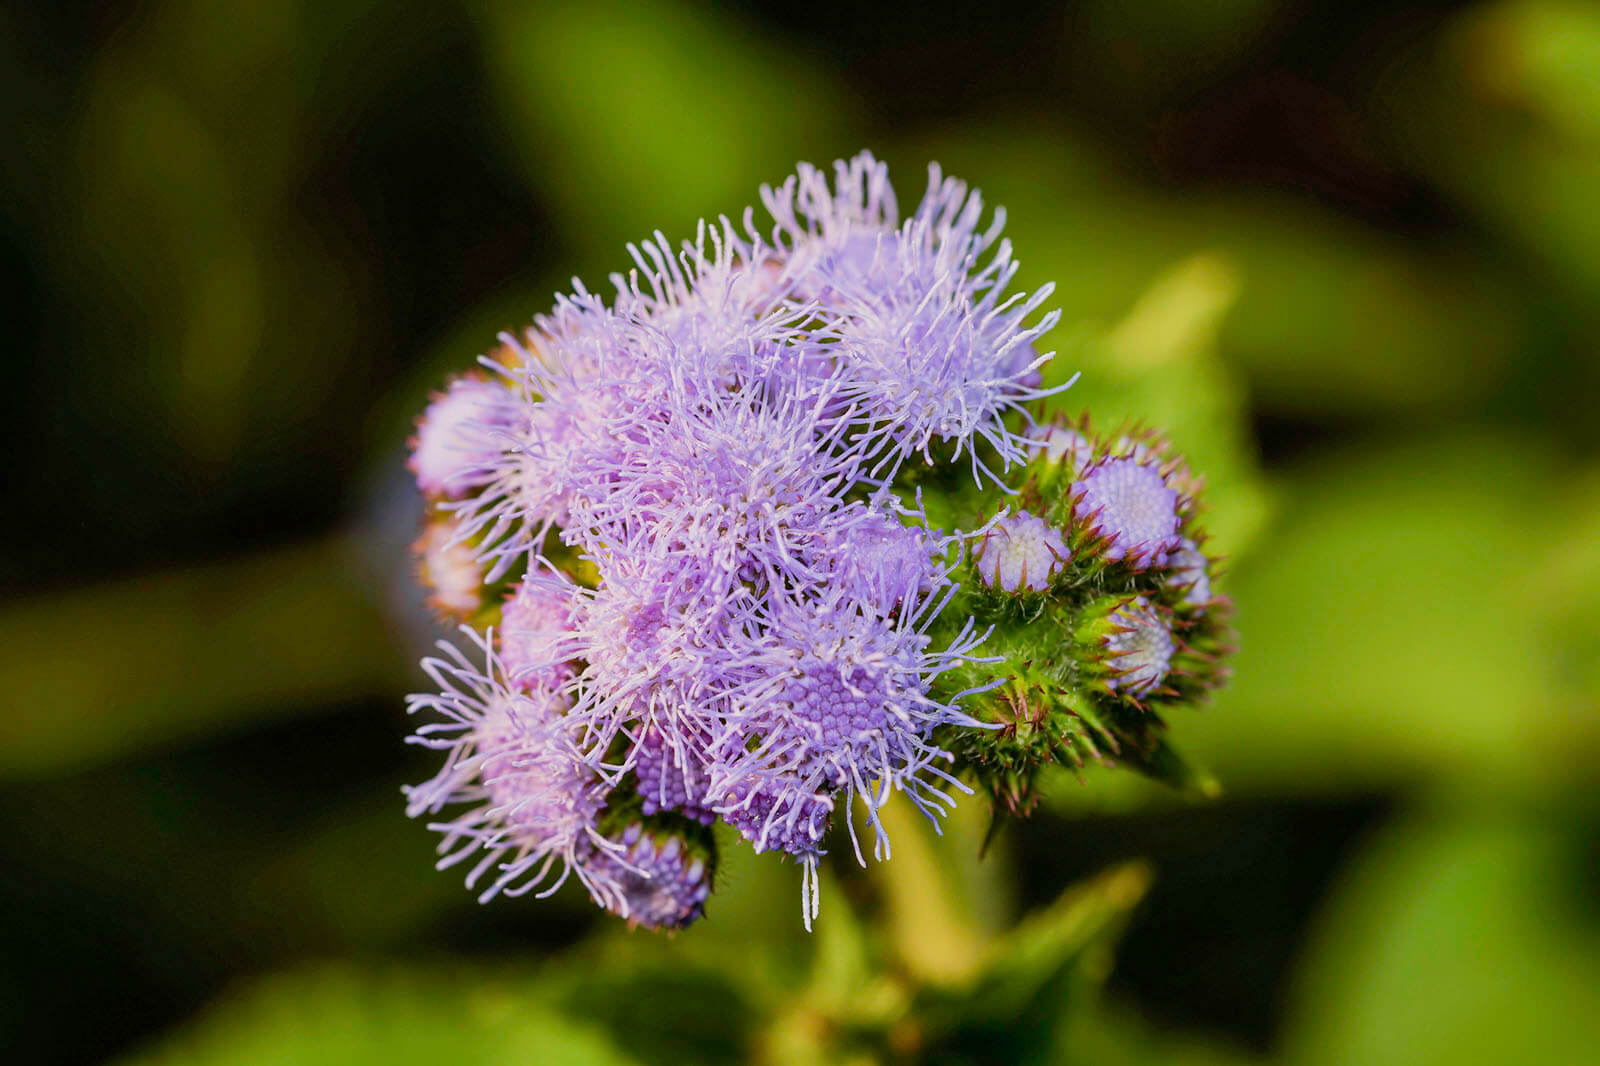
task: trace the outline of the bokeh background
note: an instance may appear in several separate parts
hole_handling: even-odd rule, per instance
[[[0,8],[0,299],[7,336],[0,550],[0,1045],[11,1063],[615,1062],[1582,1063],[1600,1041],[1600,68],[1600,8],[1573,0],[1217,0],[1046,4],[584,2],[70,0]],[[1085,373],[1069,404],[1164,425],[1206,474],[1241,639],[1234,683],[1210,707],[1174,722],[1174,741],[1222,782],[1222,797],[1199,803],[1102,770],[1054,781],[1046,807],[976,861],[985,815],[975,803],[941,843],[915,836],[885,869],[833,873],[817,937],[801,933],[795,870],[735,849],[705,922],[673,940],[627,931],[574,894],[477,907],[454,875],[433,872],[431,835],[403,818],[398,787],[430,773],[427,756],[401,743],[417,653],[439,634],[407,583],[417,505],[403,469],[405,437],[428,392],[579,275],[599,285],[632,239],[740,208],[802,158],[823,164],[867,146],[891,162],[904,203],[919,194],[931,158],[1007,206],[1026,282],[1058,281],[1060,359]]]

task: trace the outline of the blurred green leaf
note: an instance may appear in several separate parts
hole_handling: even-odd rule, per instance
[[[352,565],[362,547],[341,536],[256,557],[142,577],[6,605],[0,613],[0,680],[8,692],[7,711],[0,719],[0,778],[53,774],[191,738],[235,730],[248,721],[298,714],[394,688],[406,676],[405,649],[391,634],[363,570]]]
[[[405,818],[399,792],[363,795],[358,801],[318,812],[321,816],[275,854],[254,881],[256,891],[271,902],[270,908],[249,910],[245,916],[254,924],[242,935],[259,938],[272,935],[272,926],[291,914],[309,941],[368,947],[406,941],[443,911],[476,905],[457,871],[439,871],[433,867],[435,838],[420,823]],[[543,903],[552,922],[571,919],[578,906],[587,917],[591,901],[564,893]]]
[[[1111,942],[1149,886],[1150,871],[1140,863],[1120,866],[1066,891],[1054,904],[1024,919],[1014,929],[989,945],[982,969],[960,986],[928,986],[913,1000],[906,1024],[934,1062],[1042,1061],[1047,1057],[1071,1011],[1082,1008],[1072,1000],[1073,991],[1090,992],[1110,973]]]
[[[370,973],[344,967],[267,979],[234,994],[175,1037],[149,1051],[123,1060],[129,1066],[323,1066],[440,1066],[522,1066],[532,1062],[545,1066],[617,1066],[638,1061],[624,1054],[593,1022],[579,1021],[548,1006],[529,982],[515,978],[467,977],[444,968],[442,972],[391,971]]]
[[[1087,408],[1101,429],[1111,429],[1121,422],[1151,426],[1170,439],[1206,482],[1204,527],[1210,536],[1210,551],[1231,557],[1246,552],[1271,513],[1271,500],[1253,450],[1243,387],[1216,352],[1217,333],[1237,297],[1238,275],[1228,260],[1212,255],[1193,256],[1162,274],[1121,321],[1103,334],[1067,348],[1049,368],[1055,381],[1081,371],[1079,383],[1051,400],[1054,407],[1069,413]]]
[[[1050,1062],[1064,1066],[1245,1066],[1273,1061],[1232,1047],[1214,1035],[1158,1027],[1141,1018],[1130,1008],[1099,1001],[1092,1008],[1072,1012],[1065,1020]]]
[[[62,272],[98,310],[82,321],[83,342],[105,354],[83,390],[125,420],[134,438],[150,434],[160,457],[203,483],[227,485],[227,476],[333,399],[350,395],[340,376],[357,323],[346,311],[364,284],[362,267],[343,259],[307,217],[299,200],[305,150],[315,133],[304,99],[306,69],[283,58],[310,43],[329,23],[305,17],[299,3],[255,6],[221,15],[208,4],[158,3],[104,43],[83,91],[82,111],[75,135],[79,163],[61,192],[72,206],[57,213],[74,270]],[[124,408],[159,412],[149,420],[119,414]]]
[[[1247,53],[1271,24],[1283,5],[1277,0],[1218,0],[1200,5],[1179,0],[1145,0],[1137,5],[1109,0],[1090,0],[1066,7],[1064,43],[1074,85],[1087,85],[1089,92],[1106,95],[1128,109],[1158,106],[1172,96],[1200,91]]]
[[[1174,721],[1175,736],[1229,787],[1361,787],[1419,776],[1499,774],[1535,779],[1545,764],[1549,665],[1543,646],[1530,637],[1547,605],[1520,594],[1521,568],[1541,553],[1555,471],[1551,458],[1525,439],[1488,435],[1435,437],[1325,458],[1298,471],[1270,547],[1249,559],[1222,586],[1236,600],[1241,649],[1233,660],[1234,677],[1209,710]]]
[[[1219,349],[1224,362],[1244,377],[1254,402],[1279,412],[1380,413],[1459,409],[1486,396],[1520,351],[1527,330],[1510,277],[1499,273],[1452,238],[1431,242],[1387,236],[1289,196],[1172,195],[1141,187],[1111,170],[1068,131],[1037,123],[992,125],[899,146],[896,159],[933,158],[982,187],[990,202],[1006,205],[1024,284],[1058,283],[1052,303],[1063,307],[1065,322],[1105,323],[1121,316],[1152,280],[1173,263],[1202,252],[1220,257],[1237,280],[1239,295],[1221,330]]]
[[[1480,5],[1464,18],[1460,30],[1469,37],[1466,46],[1472,50],[1474,80],[1486,93],[1535,116],[1565,139],[1600,149],[1600,10],[1584,0],[1511,0]]]
[[[1593,5],[1552,0],[1514,0],[1475,7],[1459,15],[1451,27],[1394,74],[1393,90],[1379,101],[1394,127],[1393,141],[1406,160],[1525,256],[1540,272],[1539,283],[1553,286],[1587,316],[1600,289],[1600,218],[1592,209],[1593,190],[1600,181],[1600,120],[1590,102],[1600,97],[1600,25]]]
[[[673,242],[690,235],[698,218],[737,214],[755,199],[758,183],[780,181],[799,158],[814,154],[822,164],[857,147],[847,141],[853,110],[843,91],[792,49],[768,40],[730,14],[669,1],[644,5],[561,2],[519,5],[487,0],[483,5],[490,62],[529,174],[551,201],[567,239],[590,259],[626,270],[622,244],[662,229]]]
[[[740,959],[725,954],[712,957],[710,965],[696,965],[693,959],[671,951],[671,942],[645,932],[640,938],[639,951],[614,950],[600,954],[580,952],[549,972],[545,1002],[562,1007],[568,1017],[603,1026],[617,1046],[637,1062],[670,1066],[688,1062],[736,1066],[745,1061],[757,1021],[747,988],[733,976],[740,967]]]
[[[1557,512],[1546,550],[1526,570],[1521,594],[1542,606],[1546,645],[1556,662],[1557,681],[1563,691],[1570,692],[1577,711],[1575,735],[1557,747],[1571,754],[1577,741],[1591,754],[1600,754],[1600,468],[1591,468],[1585,475],[1571,479],[1563,513]]]
[[[980,969],[988,940],[958,899],[959,892],[949,865],[940,861],[947,849],[934,843],[932,827],[904,800],[895,799],[883,805],[879,813],[885,830],[893,841],[892,861],[877,863],[871,868],[885,895],[887,926],[898,962],[918,981],[936,985],[961,985]]]
[[[1296,1064],[1360,1063],[1364,1066],[1493,1063],[1579,1064],[1592,1062],[1600,1040],[1600,1017],[1593,1008],[1600,983],[1600,928],[1594,924],[1593,899],[1572,889],[1590,844],[1582,826],[1546,812],[1480,804],[1469,811],[1427,813],[1398,825],[1369,850],[1323,917],[1296,993],[1286,1051]]]

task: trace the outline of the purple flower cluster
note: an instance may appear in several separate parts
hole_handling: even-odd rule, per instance
[[[933,679],[977,658],[974,625],[933,625],[952,597],[960,533],[930,529],[907,486],[921,467],[959,463],[983,487],[1030,458],[1028,403],[1046,396],[1036,343],[1058,317],[1039,310],[1051,291],[1009,292],[1018,264],[978,194],[933,167],[922,203],[902,221],[884,165],[865,152],[827,174],[808,166],[761,197],[774,221],[764,233],[748,209],[738,226],[724,216],[675,250],[662,235],[629,248],[634,268],[614,276],[610,302],[579,285],[484,364],[494,377],[460,379],[425,412],[411,465],[439,520],[429,551],[452,567],[451,601],[495,637],[475,636],[488,662],[480,671],[453,650],[424,664],[442,690],[411,702],[444,718],[419,729],[416,740],[448,753],[440,775],[408,792],[413,815],[464,804],[470,812],[439,824],[445,864],[477,858],[468,882],[489,879],[484,895],[553,887],[574,871],[599,904],[646,926],[680,926],[702,912],[711,867],[673,842],[720,818],[758,849],[784,852],[804,865],[806,923],[816,914],[816,864],[836,816],[863,859],[855,814],[871,833],[875,855],[889,853],[878,808],[896,791],[932,818],[946,811],[957,782],[935,730],[984,727],[959,708],[967,692],[935,694]],[[1045,581],[1066,556],[1066,545],[1019,526],[1014,560],[993,548],[1000,580]],[[600,823],[630,803],[653,821],[646,835],[607,836]]]

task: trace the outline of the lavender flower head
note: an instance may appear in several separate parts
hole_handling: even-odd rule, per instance
[[[812,796],[840,794],[845,803],[859,797],[881,845],[883,837],[875,812],[890,791],[899,790],[927,813],[938,814],[949,800],[943,787],[966,788],[939,767],[949,756],[928,740],[936,728],[947,725],[979,726],[955,705],[929,696],[929,681],[968,659],[978,642],[967,625],[945,650],[933,651],[924,630],[929,604],[918,604],[889,618],[879,608],[837,588],[808,605],[782,605],[761,650],[772,685],[748,695],[727,719],[722,747],[737,754],[718,764],[712,791],[738,791],[755,779],[762,787],[745,791],[769,795],[786,814],[801,809]],[[748,738],[759,738],[757,746],[741,745]]]
[[[453,381],[446,391],[434,398],[419,421],[417,432],[413,440],[410,466],[422,491],[433,496],[458,496],[468,491],[473,482],[482,478],[501,450],[496,431],[515,421],[514,396],[498,382],[468,377]]]
[[[471,617],[481,606],[484,581],[483,566],[474,550],[463,542],[459,525],[446,515],[427,524],[413,547],[417,562],[417,578],[430,593],[428,604],[441,614],[460,619]]]
[[[659,728],[645,730],[637,746],[634,767],[643,812],[648,815],[664,811],[675,811],[687,818],[709,825],[715,821],[715,813],[705,805],[709,802],[710,780],[702,752],[707,748],[704,743],[683,744],[677,734],[670,743]]]
[[[809,166],[760,196],[771,220],[718,218],[676,248],[662,233],[628,247],[632,267],[613,275],[610,303],[579,284],[482,362],[490,377],[459,380],[425,415],[411,461],[432,522],[420,551],[442,602],[473,622],[484,666],[452,649],[423,663],[437,690],[411,698],[410,709],[431,716],[412,739],[443,754],[434,779],[407,790],[409,810],[442,834],[441,866],[466,862],[482,896],[552,891],[574,875],[599,905],[645,928],[676,929],[702,916],[714,886],[713,822],[725,822],[757,851],[776,852],[800,865],[804,921],[817,916],[820,861],[836,839],[860,862],[892,855],[880,809],[896,795],[937,823],[976,771],[967,749],[1010,734],[989,708],[998,685],[1018,672],[966,612],[962,581],[986,595],[1081,596],[1093,582],[1055,580],[1067,569],[1127,558],[1137,579],[1179,547],[1179,501],[1155,465],[1118,457],[1034,421],[1066,385],[1045,389],[1043,338],[1059,315],[1043,308],[1052,290],[1012,291],[1019,264],[979,194],[932,166],[924,197],[904,220],[884,165],[866,152],[825,173]],[[1014,508],[982,530],[966,525],[1019,493],[1003,479],[1041,450],[1073,462],[1074,502]],[[1174,651],[1139,629],[1135,610],[1093,652],[1113,657],[1124,694],[1155,693]],[[1078,551],[1082,525],[1093,525],[1094,551]],[[1049,648],[1068,647],[1066,632],[1043,635]],[[1078,602],[1049,617],[1076,618]]]
[[[578,865],[578,857],[593,846],[606,846],[595,828],[595,819],[606,801],[603,783],[573,742],[573,731],[561,692],[543,689],[529,693],[509,683],[488,639],[463,628],[487,662],[481,669],[451,644],[440,642],[443,657],[424,659],[423,668],[437,685],[437,692],[409,697],[408,711],[431,711],[438,719],[420,727],[412,741],[445,753],[445,767],[430,781],[406,789],[408,814],[435,816],[447,807],[464,805],[468,811],[429,825],[442,834],[440,869],[475,858],[466,880],[469,887],[488,877],[479,900],[537,890],[541,896],[554,891],[574,870],[599,902],[614,896],[615,888]]]
[[[544,687],[559,688],[573,676],[575,666],[565,658],[563,643],[571,628],[572,592],[557,581],[523,581],[516,586],[501,608],[502,623],[498,632],[501,663],[512,682],[525,689]]]
[[[1034,317],[1054,289],[1050,284],[1031,294],[1006,292],[1018,268],[1008,240],[999,239],[1005,214],[998,210],[985,226],[981,195],[931,165],[927,190],[915,213],[901,225],[885,165],[867,153],[836,165],[833,189],[821,172],[807,166],[778,189],[763,188],[763,199],[777,222],[776,245],[789,259],[795,292],[816,298],[824,323],[817,335],[835,343],[849,398],[855,402],[888,471],[917,453],[930,463],[935,442],[951,445],[954,459],[967,452],[975,475],[996,476],[975,445],[981,440],[1004,467],[1026,460],[1025,441],[999,417],[1056,390],[1039,390],[1039,369],[1051,356],[1037,354],[1033,342],[1056,325],[1058,311]]]

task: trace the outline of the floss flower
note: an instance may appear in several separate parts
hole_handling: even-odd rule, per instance
[[[423,414],[412,442],[411,468],[421,491],[435,496],[458,496],[469,490],[474,480],[480,479],[501,450],[497,434],[517,419],[513,396],[501,384],[468,376],[454,381],[444,393],[435,397]]]
[[[410,461],[431,513],[418,555],[438,604],[471,621],[472,657],[451,648],[422,664],[436,687],[409,704],[430,718],[412,739],[442,754],[440,773],[407,791],[409,810],[441,834],[441,866],[465,863],[482,897],[552,891],[575,876],[598,905],[643,928],[674,930],[702,917],[715,892],[715,822],[799,865],[805,923],[817,916],[820,860],[839,845],[862,863],[892,855],[881,807],[905,801],[936,823],[975,782],[1009,810],[1024,811],[1030,778],[1045,761],[1147,750],[1162,707],[1196,698],[1220,677],[1222,601],[1212,598],[1187,479],[1154,443],[1136,455],[1052,410],[1064,386],[1044,388],[1050,288],[1013,291],[1019,261],[979,194],[932,165],[924,197],[904,220],[885,166],[865,152],[825,173],[809,166],[761,196],[771,221],[717,219],[676,249],[662,233],[633,246],[610,303],[580,285],[482,361],[489,375],[460,379],[425,412]]]
[[[574,744],[573,728],[560,692],[541,688],[529,693],[509,683],[488,639],[464,630],[486,659],[482,668],[453,646],[441,641],[443,656],[423,660],[423,668],[437,685],[437,692],[411,696],[407,710],[431,712],[438,719],[423,725],[411,739],[445,754],[445,765],[431,781],[407,789],[408,814],[435,816],[448,807],[464,806],[469,810],[429,826],[442,834],[440,869],[475,859],[466,880],[470,887],[487,878],[480,900],[539,889],[542,896],[554,891],[574,870],[601,904],[615,895],[614,886],[577,862],[580,855],[607,845],[596,829],[596,817],[607,801],[605,785]]]

